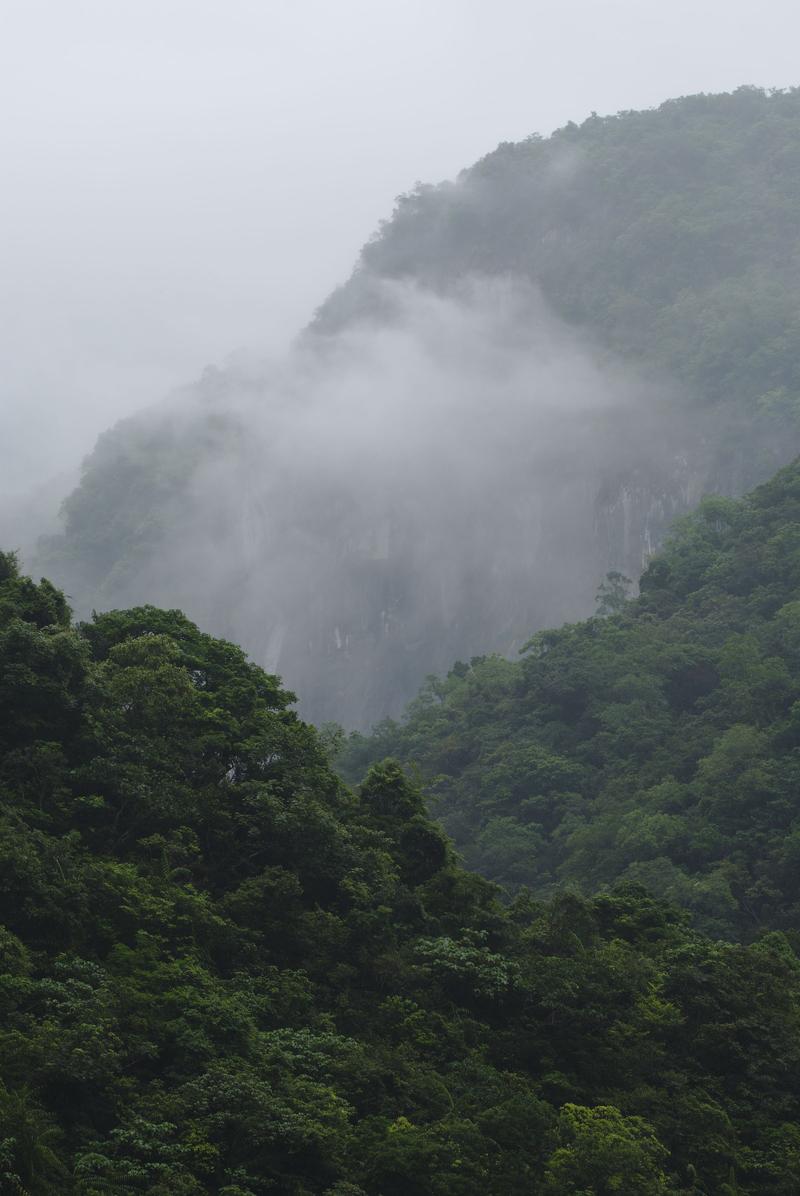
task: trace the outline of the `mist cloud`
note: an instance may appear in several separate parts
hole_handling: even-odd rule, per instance
[[[595,586],[609,567],[638,572],[649,519],[655,537],[681,497],[658,490],[660,477],[675,475],[678,396],[593,347],[549,312],[536,290],[508,280],[470,279],[446,296],[408,285],[374,282],[380,321],[366,319],[332,337],[308,335],[283,362],[264,364],[240,359],[132,425],[146,438],[167,437],[172,455],[193,446],[195,465],[159,514],[164,531],[150,552],[120,563],[91,599],[97,606],[151,601],[184,609],[204,627],[243,644],[259,664],[282,674],[310,717],[361,726],[400,709],[426,674],[488,649],[512,653],[535,628],[590,613]],[[626,498],[647,475],[648,501],[626,505]],[[119,453],[129,452],[131,436],[119,438]]]

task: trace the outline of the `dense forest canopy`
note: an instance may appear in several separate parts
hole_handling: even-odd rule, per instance
[[[35,585],[6,554],[0,564],[0,1190],[16,1196],[216,1193],[220,1196],[527,1196],[793,1193],[800,1182],[800,978],[795,935],[771,931],[747,947],[711,940],[690,929],[684,914],[631,885],[589,900],[566,894],[542,903],[526,893],[504,908],[491,884],[463,870],[416,789],[391,760],[374,766],[356,791],[347,789],[330,768],[326,740],[289,711],[290,695],[232,645],[201,633],[179,612],[148,607],[112,612],[73,626],[64,596],[45,580]],[[739,553],[723,516],[694,523],[694,550],[666,557],[660,582],[647,591],[654,634],[680,610],[687,592],[704,609],[698,576],[713,569],[743,583],[733,605],[760,630],[782,597],[767,578],[755,591],[744,579],[763,572],[755,524],[738,515]],[[799,480],[792,474],[754,500],[754,520],[797,516]],[[637,636],[628,614],[597,626],[598,635]],[[691,671],[674,682],[682,706],[696,699]],[[780,624],[791,639],[791,611]]]
[[[550,136],[502,145],[452,182],[411,191],[364,249],[353,277],[325,302],[289,363],[275,370],[234,364],[208,373],[176,401],[108,431],[86,463],[81,484],[64,503],[64,531],[43,546],[36,566],[65,588],[80,612],[148,601],[182,607],[204,627],[234,639],[298,690],[308,716],[363,728],[383,713],[397,714],[429,671],[490,650],[511,655],[535,629],[590,614],[596,584],[609,568],[636,578],[675,514],[691,508],[705,491],[739,495],[800,452],[798,359],[800,231],[800,92],[743,88],[731,94],[689,96],[654,109],[571,124]]]

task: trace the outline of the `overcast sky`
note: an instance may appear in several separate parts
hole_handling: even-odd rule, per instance
[[[21,490],[86,453],[99,430],[242,346],[280,351],[334,285],[348,274],[360,246],[401,193],[416,182],[449,178],[496,145],[597,113],[650,106],[682,93],[728,90],[742,83],[782,87],[799,83],[800,4],[789,0],[497,0],[0,0],[0,493]]]

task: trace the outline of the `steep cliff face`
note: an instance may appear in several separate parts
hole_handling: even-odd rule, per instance
[[[675,515],[692,507],[705,491],[740,494],[800,452],[800,287],[800,94],[742,89],[730,96],[692,96],[651,111],[571,125],[549,138],[502,146],[450,184],[415,189],[365,247],[352,278],[325,302],[291,358],[277,367],[213,370],[178,400],[114,430],[100,442],[67,506],[65,532],[43,547],[37,566],[67,588],[80,612],[149,599],[183,608],[210,630],[234,638],[303,693],[306,716],[361,727],[401,708],[426,674],[485,651],[512,653],[538,627],[590,614],[597,585],[609,569],[636,579]]]
[[[515,652],[535,627],[589,613],[598,582],[611,567],[639,573],[643,538],[654,542],[679,499],[667,492],[686,417],[684,397],[675,388],[655,383],[613,355],[599,352],[552,315],[535,292],[482,282],[456,300],[406,288],[391,331],[369,326],[341,353],[305,345],[282,376],[250,378],[235,370],[207,379],[170,406],[108,434],[87,466],[82,485],[66,504],[67,534],[48,543],[40,566],[64,583],[79,612],[152,600],[189,611],[203,625],[244,645],[256,660],[303,694],[306,716],[360,727],[400,710],[427,674],[484,651]]]

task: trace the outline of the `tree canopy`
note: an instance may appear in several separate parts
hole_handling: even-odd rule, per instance
[[[525,892],[507,909],[490,883],[463,870],[416,788],[393,760],[374,764],[357,790],[347,789],[330,766],[327,742],[290,712],[290,695],[231,644],[204,635],[179,612],[148,607],[111,612],[74,627],[63,597],[46,581],[34,585],[8,555],[0,557],[0,1188],[9,1194],[103,1196],[112,1193],[329,1196],[527,1196],[529,1192],[790,1193],[798,1182],[800,967],[788,937],[774,931],[747,948],[701,937],[678,911],[631,884],[590,900],[566,893],[543,903]],[[713,766],[722,771],[749,746],[736,740],[719,749]],[[565,767],[542,757],[536,767],[556,784]],[[676,602],[677,574],[650,602]]]

